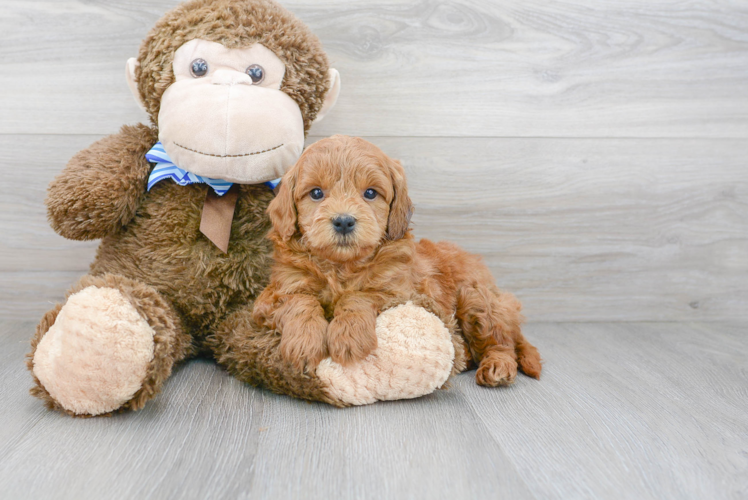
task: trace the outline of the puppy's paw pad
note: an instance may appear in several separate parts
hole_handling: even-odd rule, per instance
[[[507,357],[501,357],[499,358],[486,358],[482,360],[476,373],[476,381],[479,385],[491,387],[511,385],[515,380],[517,373],[517,364],[515,360]]]
[[[329,324],[327,335],[328,352],[334,361],[342,365],[349,365],[365,358],[377,348],[377,341],[375,325],[365,321],[357,320],[355,316],[348,315],[335,317]]]

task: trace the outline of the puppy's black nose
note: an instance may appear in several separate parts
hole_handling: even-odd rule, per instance
[[[354,230],[356,222],[356,220],[353,216],[345,214],[346,215],[339,215],[333,218],[332,221],[333,226],[336,232],[342,235],[348,234]]]

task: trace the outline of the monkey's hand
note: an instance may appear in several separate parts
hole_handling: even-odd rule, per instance
[[[54,230],[66,238],[77,240],[89,240],[102,238],[120,229],[132,219],[144,195],[151,167],[144,155],[158,140],[156,131],[140,123],[135,126],[124,126],[119,133],[103,138],[73,157],[62,172],[50,185],[46,202],[49,220]]]

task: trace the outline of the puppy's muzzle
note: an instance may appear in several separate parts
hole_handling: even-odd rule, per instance
[[[356,219],[352,216],[347,214],[338,215],[332,218],[331,222],[335,231],[339,234],[344,236],[354,231],[356,223]]]

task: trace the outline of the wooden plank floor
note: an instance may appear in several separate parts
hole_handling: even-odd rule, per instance
[[[181,367],[162,393],[142,411],[107,418],[75,419],[49,411],[26,393],[32,381],[22,364],[33,322],[2,321],[0,331],[0,499],[45,498],[449,498],[572,499],[576,498],[687,499],[744,499],[748,493],[748,327],[739,324],[673,323],[535,323],[525,331],[545,356],[545,370],[541,382],[521,376],[513,387],[495,390],[475,386],[472,372],[457,376],[450,388],[425,398],[344,409],[298,401],[240,384],[209,361],[192,361]]]

